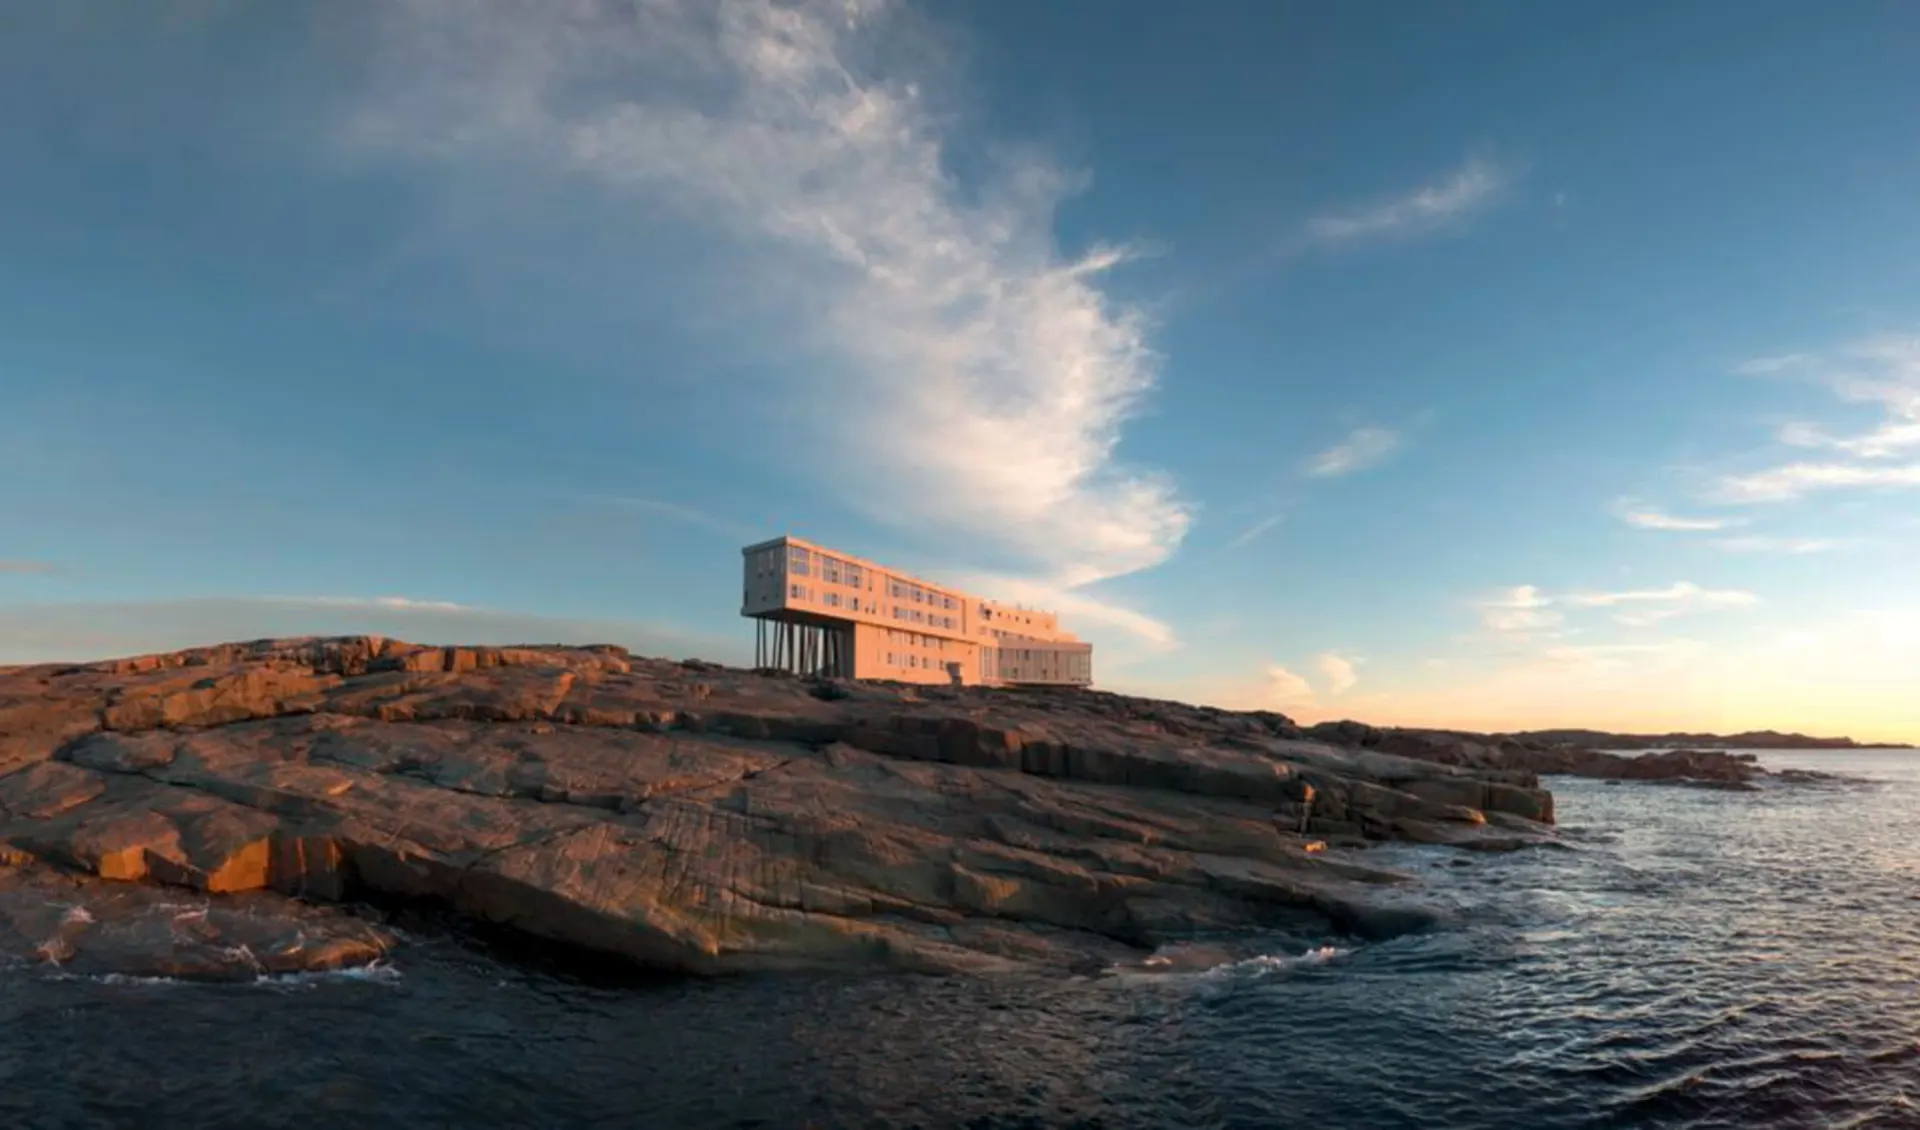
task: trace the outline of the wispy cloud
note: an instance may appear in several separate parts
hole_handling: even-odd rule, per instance
[[[1503,636],[1522,638],[1555,632],[1564,622],[1564,613],[1553,607],[1554,601],[1532,585],[1520,585],[1507,590],[1498,596],[1480,602],[1480,612],[1483,625],[1490,631]]]
[[[1352,689],[1359,681],[1355,660],[1337,653],[1327,652],[1316,657],[1315,663],[1322,675],[1329,694],[1338,696]]]
[[[595,505],[644,511],[657,514],[737,540],[750,541],[770,535],[779,531],[757,531],[743,525],[716,518],[700,509],[668,501],[635,496],[603,495],[578,495],[579,500]]]
[[[1842,539],[1804,538],[1764,536],[1715,539],[1711,544],[1724,551],[1735,553],[1807,555],[1831,552],[1845,548],[1853,543]]]
[[[1758,503],[1793,500],[1811,493],[1852,488],[1901,488],[1920,487],[1920,463],[1885,465],[1798,462],[1750,474],[1730,476],[1722,479],[1715,497],[1730,503]]]
[[[1129,258],[1121,246],[1064,255],[1053,238],[1055,211],[1081,180],[1031,152],[1005,162],[983,180],[962,182],[946,160],[954,118],[906,68],[919,54],[871,50],[883,27],[910,18],[890,4],[844,0],[655,0],[637,5],[592,0],[557,4],[397,2],[382,77],[348,135],[359,153],[439,161],[482,177],[503,162],[577,186],[581,199],[630,200],[637,215],[667,209],[715,233],[750,278],[807,329],[807,347],[832,363],[789,365],[772,392],[794,427],[817,438],[815,471],[873,519],[1017,555],[1050,582],[1068,588],[1154,566],[1173,554],[1190,528],[1191,510],[1165,475],[1124,465],[1116,455],[1123,427],[1156,385],[1156,363],[1145,318],[1103,291],[1103,275]]]
[[[1310,237],[1322,243],[1335,244],[1433,231],[1462,221],[1496,201],[1514,179],[1511,170],[1473,158],[1435,181],[1418,187],[1398,197],[1347,211],[1329,214],[1313,219],[1306,227]]]
[[[1631,500],[1622,499],[1614,505],[1613,511],[1620,520],[1635,528],[1660,531],[1717,531],[1741,524],[1744,520],[1727,518],[1686,517],[1672,514],[1655,507],[1641,505]]]
[[[1285,517],[1285,513],[1275,513],[1249,526],[1231,540],[1228,544],[1228,549],[1240,549],[1262,537],[1282,522]]]
[[[1363,427],[1353,431],[1340,443],[1318,454],[1308,464],[1308,472],[1317,477],[1339,477],[1377,466],[1392,456],[1401,447],[1402,439],[1397,430],[1381,427]]]
[[[1677,582],[1665,588],[1608,592],[1586,592],[1573,594],[1565,598],[1567,605],[1578,608],[1627,608],[1613,616],[1614,621],[1626,627],[1645,628],[1693,612],[1749,607],[1758,603],[1757,595],[1745,591],[1707,589],[1689,582]]]
[[[1804,369],[1813,363],[1814,358],[1806,354],[1795,353],[1754,358],[1735,365],[1733,371],[1736,375],[1755,376],[1770,376]]]
[[[1818,378],[1844,402],[1872,407],[1880,413],[1880,421],[1862,432],[1845,433],[1800,420],[1781,427],[1778,437],[1786,446],[1831,451],[1841,458],[1803,459],[1720,479],[1712,496],[1729,503],[1758,503],[1788,501],[1816,493],[1855,489],[1920,487],[1920,463],[1910,456],[1920,452],[1920,337],[1887,336],[1859,342],[1830,356],[1800,354],[1748,363],[1743,369],[1756,372],[1787,372]]]
[[[1677,582],[1664,588],[1657,589],[1577,593],[1567,598],[1569,603],[1581,607],[1609,607],[1623,604],[1646,603],[1671,603],[1704,606],[1747,606],[1757,603],[1758,599],[1753,593],[1735,590],[1711,590],[1689,582]]]
[[[1477,604],[1482,624],[1492,634],[1512,642],[1558,638],[1567,633],[1568,613],[1621,608],[1612,618],[1623,626],[1645,627],[1679,616],[1702,611],[1746,607],[1759,603],[1756,594],[1735,590],[1717,590],[1682,581],[1663,588],[1617,591],[1588,591],[1551,595],[1532,585],[1517,586]]]
[[[239,601],[252,601],[266,604],[326,608],[453,613],[478,611],[474,606],[448,601],[426,600],[397,596],[360,597],[356,596],[306,595],[268,595],[266,596],[232,598]]]
[[[0,575],[52,575],[59,572],[59,568],[50,562],[16,559],[12,560],[0,559]]]

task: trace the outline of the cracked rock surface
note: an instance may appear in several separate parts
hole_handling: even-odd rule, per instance
[[[1553,801],[1530,769],[1465,766],[1312,740],[1277,713],[1241,714],[1103,694],[837,684],[630,656],[618,648],[442,648],[358,637],[263,641],[93,664],[0,669],[0,874],[16,891],[114,880],[195,895],[221,913],[234,899],[280,899],[290,921],[363,896],[433,900],[473,917],[659,968],[706,974],[745,970],[898,968],[945,972],[1104,965],[1187,939],[1276,930],[1377,937],[1420,928],[1431,919],[1406,876],[1364,864],[1347,848],[1386,839],[1499,851],[1552,840]],[[385,944],[355,921],[336,948],[244,942],[291,967],[325,968]]]

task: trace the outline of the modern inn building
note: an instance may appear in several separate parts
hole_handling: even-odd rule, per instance
[[[1056,614],[997,602],[938,585],[793,537],[783,537],[744,548],[743,616],[756,619],[756,666],[841,677],[932,684],[1085,686],[1091,684],[1091,645],[1061,628]]]

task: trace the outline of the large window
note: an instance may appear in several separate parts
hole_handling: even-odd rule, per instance
[[[811,566],[811,555],[807,549],[799,547],[792,547],[789,551],[789,572],[794,575],[801,576],[809,575]]]

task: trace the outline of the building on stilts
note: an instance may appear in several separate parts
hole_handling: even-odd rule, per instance
[[[1091,686],[1091,646],[1061,626],[1057,614],[964,593],[789,535],[744,548],[743,615],[756,621],[755,665],[810,676],[931,684]]]

